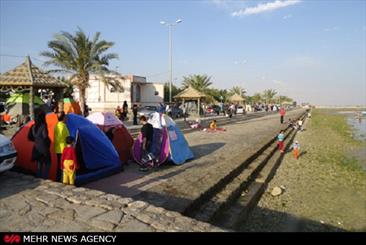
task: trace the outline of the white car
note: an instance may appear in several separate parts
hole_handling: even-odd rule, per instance
[[[237,109],[236,113],[239,114],[244,114],[244,107],[242,106],[238,106]]]
[[[3,135],[0,134],[0,173],[10,169],[14,166],[15,160],[16,162],[17,153],[12,143],[8,138]]]

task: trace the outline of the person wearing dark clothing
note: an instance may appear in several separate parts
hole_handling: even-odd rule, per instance
[[[148,123],[146,118],[145,116],[141,116],[140,119],[140,123],[143,125],[141,129],[142,139],[142,155],[141,159],[143,160],[144,164],[144,166],[139,170],[144,171],[148,170],[147,166],[146,165],[148,161],[152,161],[153,160],[151,155],[151,149],[153,137],[153,126],[149,123]]]
[[[107,129],[109,130],[105,132],[106,135],[111,142],[113,142],[114,130],[116,128],[111,127],[113,128]]]
[[[286,113],[285,109],[282,107],[281,108],[279,111],[280,117],[280,122],[282,125],[284,121],[284,117]]]
[[[138,125],[137,120],[138,108],[137,104],[134,104],[132,109],[133,113],[133,125]]]
[[[122,108],[122,116],[123,120],[126,120],[128,112],[128,106],[127,101],[124,101]]]
[[[41,177],[47,179],[49,175],[49,171],[51,166],[51,162],[50,147],[51,142],[48,135],[48,131],[45,116],[45,112],[41,110],[34,114],[36,114],[35,120],[35,124],[30,128],[28,135],[28,139],[34,142],[31,159],[37,162],[37,177]],[[43,170],[44,167],[44,172]]]

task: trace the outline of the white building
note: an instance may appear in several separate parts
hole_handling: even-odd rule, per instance
[[[90,87],[87,88],[86,93],[86,104],[94,111],[114,111],[117,106],[122,106],[123,102],[127,101],[129,108],[135,103],[140,106],[151,105],[156,105],[161,102],[163,102],[164,92],[164,85],[161,83],[149,83],[146,81],[146,77],[131,75],[124,76],[118,75],[113,75],[113,80],[118,81],[123,88],[123,92],[114,90],[112,86],[105,84],[99,76],[95,75],[91,75],[89,81]],[[74,95],[75,99],[79,100],[79,94],[77,90],[75,90]]]

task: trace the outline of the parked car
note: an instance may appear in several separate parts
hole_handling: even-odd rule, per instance
[[[169,110],[168,115],[172,118],[179,118],[183,117],[183,110],[181,108],[174,106],[173,108],[172,106]]]
[[[245,110],[243,106],[238,106],[237,109],[236,113],[239,114],[244,114],[245,112]]]
[[[214,106],[209,106],[206,110],[206,114],[219,114],[221,110],[220,106],[216,105],[212,105]]]
[[[138,112],[138,116],[141,116],[150,117],[150,116],[152,113],[157,111],[158,110],[157,106],[145,106],[141,108]]]
[[[8,138],[1,134],[0,135],[0,173],[6,171],[10,169],[14,166],[15,160],[16,162],[17,153],[12,143]]]

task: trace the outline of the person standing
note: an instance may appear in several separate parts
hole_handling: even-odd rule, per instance
[[[284,107],[281,107],[280,112],[279,110],[280,116],[280,122],[282,125],[284,121],[284,117],[286,113]]]
[[[123,121],[127,119],[128,110],[128,106],[127,101],[124,101],[122,108],[122,115]]]
[[[294,141],[296,142],[292,145],[291,149],[292,148],[295,159],[298,160],[299,156],[300,145],[298,141]]]
[[[142,125],[141,131],[142,137],[142,155],[141,159],[143,159],[143,165],[140,169],[140,171],[146,171],[148,170],[147,165],[148,160],[152,161],[154,159],[150,159],[149,157],[151,154],[151,149],[153,137],[153,126],[149,123],[148,123],[146,118],[145,116],[141,116],[140,118],[140,122]]]
[[[73,137],[69,136],[66,139],[67,146],[64,149],[62,154],[61,163],[61,168],[63,171],[63,184],[75,185],[76,170],[78,167],[77,157],[75,148],[73,146],[74,141]]]
[[[284,139],[285,137],[284,132],[285,131],[281,130],[278,135],[277,137],[277,141],[278,147],[281,153],[284,153]]]
[[[138,108],[137,104],[134,104],[132,109],[133,115],[133,125],[138,125],[137,120]]]
[[[117,106],[116,110],[115,111],[115,115],[118,119],[122,121],[122,112],[120,106]]]
[[[56,181],[61,182],[62,169],[61,168],[61,159],[62,153],[64,149],[66,146],[66,139],[69,135],[69,131],[65,123],[66,116],[64,111],[63,111],[58,114],[58,122],[55,127],[54,132],[54,150],[57,156],[57,170]]]
[[[183,104],[182,112],[183,114],[184,122],[186,122],[186,118],[187,114],[186,106],[187,105]]]
[[[41,177],[48,180],[49,175],[49,171],[51,166],[51,162],[50,147],[51,142],[48,135],[48,131],[46,121],[46,116],[44,111],[40,110],[34,114],[36,114],[35,119],[35,123],[30,129],[28,135],[28,140],[35,142],[32,151],[31,160],[37,162],[37,177]]]

